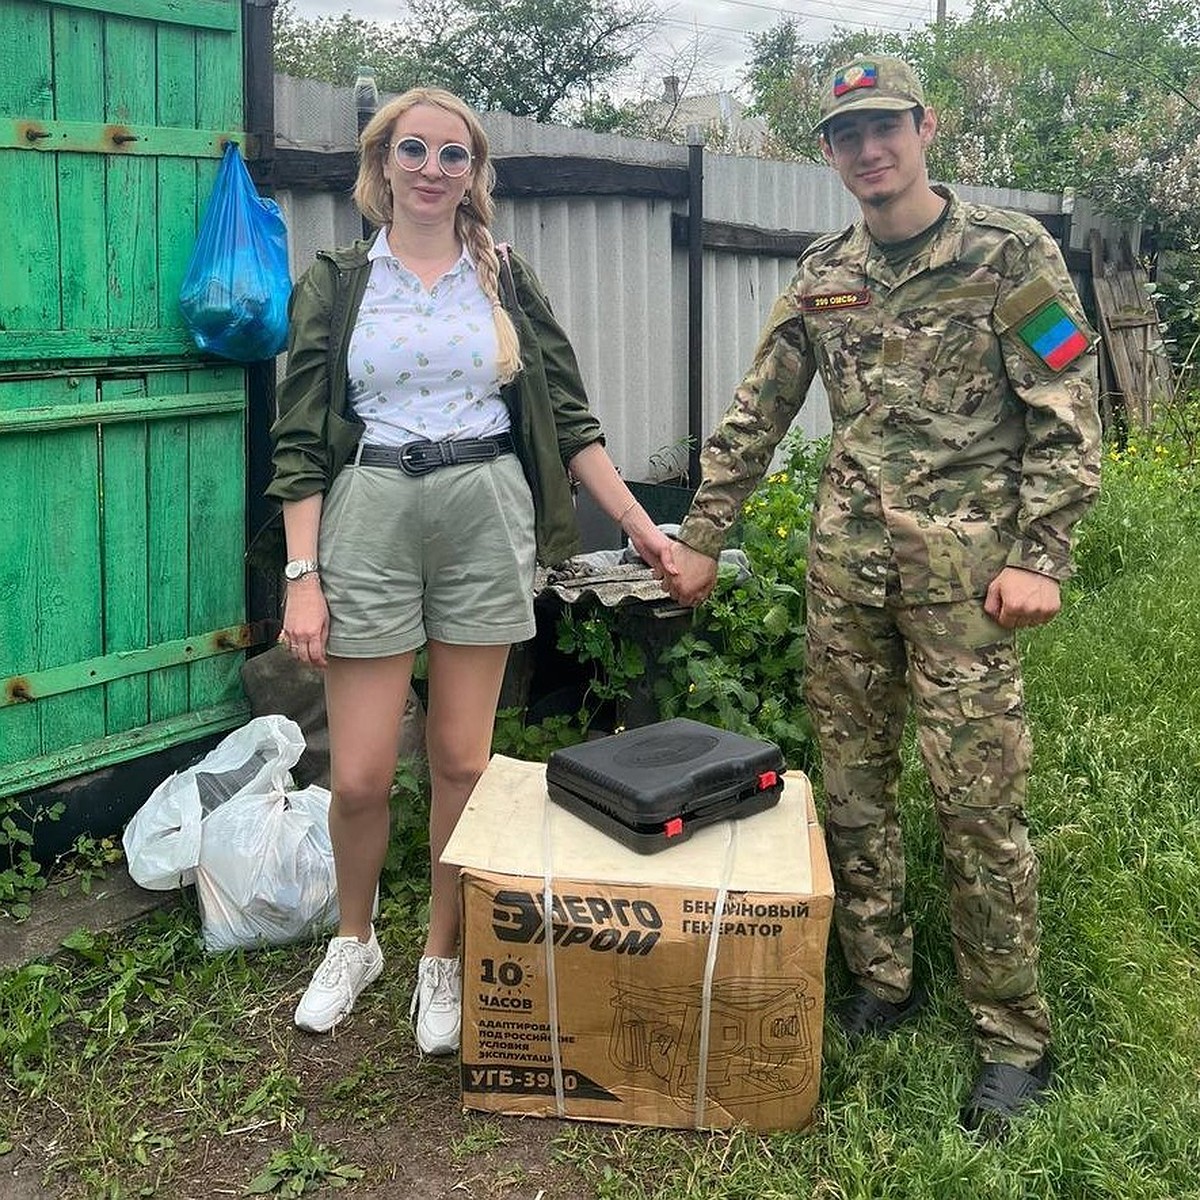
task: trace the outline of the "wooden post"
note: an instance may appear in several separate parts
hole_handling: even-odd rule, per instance
[[[247,164],[259,191],[270,196],[275,190],[275,129],[273,42],[273,0],[243,0],[243,42],[245,129],[256,138],[258,154],[252,159],[247,155]],[[275,417],[276,361],[249,364],[246,369],[247,413],[245,529],[246,545],[270,518],[272,507],[264,493],[272,474],[270,429]],[[248,566],[245,578],[247,619],[251,622],[276,619],[280,609],[279,580]]]
[[[1105,429],[1112,429],[1114,417],[1113,400],[1114,386],[1108,341],[1105,334],[1099,296],[1104,272],[1103,240],[1098,229],[1091,229],[1089,235],[1089,245],[1091,266],[1090,273],[1096,312],[1097,327],[1102,335],[1098,353],[1100,396],[1099,402],[1102,424]]]

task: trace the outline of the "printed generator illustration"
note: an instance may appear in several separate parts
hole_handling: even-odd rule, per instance
[[[748,1102],[800,1092],[811,1082],[815,1067],[813,1011],[817,1006],[802,980],[727,979],[714,983],[709,1021],[709,1053],[705,1096],[716,1103]],[[701,1036],[701,983],[655,990],[615,983],[611,1002],[616,1011],[609,1042],[610,1061],[628,1072],[649,1072],[667,1085],[666,1090],[680,1106],[691,1107],[696,1098]]]

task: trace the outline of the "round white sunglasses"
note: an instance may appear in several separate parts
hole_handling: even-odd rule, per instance
[[[391,149],[394,160],[401,169],[411,172],[418,172],[426,165],[430,152],[427,143],[418,136],[409,136],[398,139]],[[452,141],[442,144],[437,153],[437,163],[443,175],[450,178],[462,177],[470,168],[474,157],[467,146]]]

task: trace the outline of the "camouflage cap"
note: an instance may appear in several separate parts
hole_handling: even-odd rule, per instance
[[[926,105],[921,82],[909,64],[898,58],[882,55],[862,55],[840,66],[831,74],[821,90],[819,106],[820,118],[813,131],[818,133],[829,119],[838,114],[872,110],[902,111]]]

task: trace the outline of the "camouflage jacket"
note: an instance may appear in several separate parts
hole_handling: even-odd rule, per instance
[[[1100,451],[1095,342],[1058,249],[1035,218],[964,202],[942,188],[950,203],[945,219],[928,245],[894,271],[860,222],[814,243],[799,261],[797,274],[773,307],[748,372],[701,456],[703,480],[679,534],[686,544],[715,557],[742,504],[759,481],[819,370],[829,397],[833,429],[830,452],[819,483],[811,534],[809,569],[840,594],[864,604],[882,605],[891,580],[906,603],[937,603],[983,595],[991,579],[1007,564],[1062,578],[1070,574],[1071,531],[1098,494]]]

